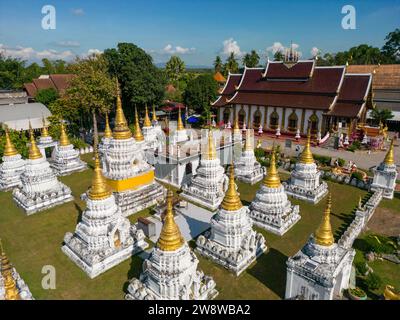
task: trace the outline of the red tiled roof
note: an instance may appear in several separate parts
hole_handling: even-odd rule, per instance
[[[329,115],[343,117],[357,117],[363,106],[363,104],[361,103],[344,103],[338,102],[340,103],[335,103],[332,109],[328,113]]]
[[[368,92],[367,91],[368,87],[371,77],[370,75],[352,75],[346,74],[344,78],[342,86],[339,93],[338,100],[351,101],[359,101],[357,102],[363,101],[366,96]]]
[[[270,62],[268,65],[267,72],[265,77],[269,79],[283,79],[287,78],[292,79],[300,79],[309,78],[311,74],[314,64],[314,59],[309,61],[300,61],[293,65],[288,66],[282,62]]]
[[[232,95],[235,93],[236,89],[236,87],[239,83],[241,79],[242,75],[240,74],[230,74],[228,77],[227,81],[221,93],[221,95]]]
[[[28,95],[28,96],[33,97],[36,95],[37,90],[36,86],[32,83],[24,83],[24,88],[26,91]]]
[[[76,76],[73,74],[52,74],[49,76],[58,91],[62,93],[63,92],[68,88],[70,80]]]
[[[217,82],[225,82],[226,80],[226,79],[219,71],[215,73],[213,77]]]
[[[56,90],[61,94],[67,89],[69,85],[69,81],[76,76],[73,74],[52,74],[47,78],[43,78],[33,79],[31,83],[25,83],[24,88],[27,92],[30,97],[35,97],[38,90],[52,88]]]
[[[348,73],[373,73],[373,89],[400,89],[400,64],[391,64],[387,65],[350,65],[346,68]]]
[[[38,91],[39,90],[51,88],[56,89],[55,85],[54,84],[50,78],[44,78],[40,79],[35,79],[34,78],[33,83],[36,87]]]

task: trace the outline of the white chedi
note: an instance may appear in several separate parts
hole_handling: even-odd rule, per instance
[[[3,191],[10,190],[16,187],[21,185],[21,181],[20,177],[25,167],[25,162],[12,143],[9,134],[8,130],[6,127],[5,136],[5,142],[4,151],[2,159],[2,163],[0,163],[0,190]]]
[[[262,179],[264,175],[264,171],[262,167],[255,157],[253,143],[254,137],[251,133],[249,128],[246,132],[246,137],[245,146],[243,150],[239,159],[235,163],[235,175],[238,180],[252,185],[258,182]]]
[[[388,151],[383,162],[379,166],[373,170],[374,174],[373,180],[369,190],[374,191],[383,190],[383,197],[387,199],[393,199],[395,188],[396,190],[396,181],[398,174],[394,156],[394,140],[392,140]]]
[[[178,144],[176,143],[187,141],[189,138],[188,132],[184,126],[182,119],[181,113],[181,109],[179,107],[178,111],[177,126],[176,128],[172,133],[170,137],[170,140],[172,144]]]
[[[0,300],[34,300],[34,299],[26,283],[20,276],[16,269],[13,267],[5,253],[0,242],[1,255],[0,258]]]
[[[152,123],[149,118],[147,104],[145,107],[145,116],[142,129],[145,142],[144,150],[145,149],[151,149],[153,150],[157,149],[160,143],[159,140],[159,133],[160,133],[157,129]]]
[[[143,265],[143,269],[139,279],[133,277],[128,287],[128,292],[125,298],[128,300],[207,300],[212,299],[217,296],[216,285],[212,277],[204,275],[202,271],[197,269],[199,261],[182,236],[178,226],[174,219],[172,200],[173,196],[172,191],[169,191],[167,198],[167,207],[161,232],[157,243],[150,254],[149,258],[144,261]]]
[[[140,251],[143,251],[148,245],[142,230],[137,230],[135,226],[131,226],[129,220],[123,217],[120,208],[116,205],[114,196],[107,185],[101,172],[100,162],[97,152],[95,158],[95,165],[91,188],[88,190],[86,198],[86,208],[82,214],[82,219],[78,224],[74,233],[67,232],[64,238],[64,245],[61,250],[91,278],[93,278],[106,271]]]
[[[310,132],[309,130],[306,144],[301,154],[299,162],[297,162],[294,169],[291,173],[289,180],[283,183],[287,193],[287,194],[296,198],[316,204],[328,193],[328,186],[321,178],[321,173],[318,169],[313,157],[310,147]]]
[[[43,127],[41,131],[41,136],[39,137],[37,145],[38,145],[39,149],[44,148],[48,146],[53,146],[53,138],[49,135],[48,130],[46,126],[46,123],[45,118],[42,119]]]
[[[64,125],[65,124],[61,123],[61,131],[59,143],[55,147],[53,151],[52,156],[50,163],[55,172],[59,176],[63,176],[68,175],[72,173],[82,171],[87,169],[86,163],[81,160],[80,157],[79,151],[74,149],[73,145],[71,144],[65,131]]]
[[[262,184],[250,206],[250,216],[253,220],[254,224],[259,227],[278,235],[283,235],[296,223],[300,220],[299,209],[298,205],[293,206],[289,200],[281,183],[280,178],[276,169],[275,150],[273,147],[270,165],[266,176]]]
[[[211,210],[216,210],[222,201],[227,185],[227,181],[228,179],[224,172],[224,168],[220,165],[220,160],[217,155],[215,144],[211,130],[208,131],[208,142],[204,149],[199,167],[197,168],[196,173],[187,184],[183,184],[181,196],[187,200],[194,202],[206,207]]]
[[[26,159],[25,169],[21,175],[21,185],[13,190],[13,200],[29,215],[42,210],[73,200],[70,188],[59,181],[57,179],[47,160],[42,155],[37,146],[34,138],[32,129],[30,129],[30,137],[29,156],[27,160]]]
[[[103,160],[103,156],[112,138],[112,131],[109,124],[109,118],[107,112],[105,115],[105,127],[104,134],[101,139],[98,145],[98,152],[101,160],[102,158]]]
[[[204,236],[200,235],[196,242],[196,251],[228,269],[232,271],[238,276],[259,256],[267,250],[264,237],[252,228],[253,223],[249,215],[249,209],[242,204],[236,189],[236,185],[234,181],[234,170],[232,165],[230,176],[229,185],[223,201],[218,211],[211,219],[211,231],[206,232]]]
[[[331,197],[329,194],[326,209],[321,222],[315,233],[311,236],[305,246],[287,261],[287,275],[285,297],[287,299],[326,300],[340,299],[344,290],[348,288],[350,279],[352,264],[355,254],[355,250],[351,248],[348,249],[337,244],[334,241],[332,229],[330,221],[331,203]]]

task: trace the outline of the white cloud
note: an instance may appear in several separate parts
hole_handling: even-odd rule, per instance
[[[85,13],[83,9],[81,8],[75,8],[71,10],[72,14],[78,16],[83,16]]]
[[[27,47],[17,46],[13,48],[2,44],[0,44],[0,52],[6,56],[10,56],[15,58],[19,58],[25,60],[40,60],[44,58],[48,59],[53,60],[59,59],[68,60],[72,59],[75,55],[71,50],[59,51],[51,49],[48,49],[40,51],[35,50],[31,47]]]
[[[274,44],[266,49],[268,53],[269,52],[272,52],[274,54],[277,52],[284,52],[285,47],[283,46],[281,42],[274,42]]]
[[[179,46],[175,46],[174,48],[171,44],[167,44],[161,51],[160,53],[163,54],[171,54],[169,55],[176,54],[189,54],[194,52],[195,50],[195,48],[186,48]],[[153,50],[150,51],[154,52]]]
[[[80,45],[81,44],[77,41],[74,41],[69,40],[65,41],[61,41],[54,43],[58,46],[65,47],[79,47]]]
[[[315,57],[320,54],[320,50],[316,47],[313,47],[310,52],[311,56],[314,57]]]
[[[222,54],[227,56],[231,54],[232,52],[237,56],[241,56],[245,53],[241,51],[240,47],[237,42],[232,38],[230,38],[223,41],[223,47],[221,53]]]
[[[98,49],[89,49],[86,54],[82,54],[87,56],[95,54],[96,55],[101,54],[104,52]]]

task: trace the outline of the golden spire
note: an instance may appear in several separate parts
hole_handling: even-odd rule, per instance
[[[136,141],[142,141],[144,140],[139,123],[139,119],[137,109],[135,106],[135,124],[134,137]]]
[[[46,125],[44,116],[42,119],[43,127],[41,131],[41,137],[48,137],[49,135]]]
[[[67,146],[71,144],[70,142],[67,134],[65,128],[63,121],[61,121],[61,131],[60,135],[59,144],[61,146]]]
[[[157,122],[158,121],[157,118],[155,109],[155,105],[153,104],[152,116],[152,120],[153,122]]]
[[[178,131],[184,130],[185,128],[182,121],[181,113],[181,109],[179,107],[178,112],[177,128]]]
[[[146,127],[151,127],[151,123],[148,113],[147,103],[145,106],[145,115],[144,122],[143,126]]]
[[[33,130],[30,121],[29,122],[30,141],[29,150],[29,154],[28,158],[31,160],[33,160],[38,159],[42,157],[42,155],[38,147],[37,147],[33,132]]]
[[[208,143],[207,148],[206,159],[211,160],[212,160],[216,159],[217,155],[216,152],[215,143],[214,145],[213,135],[211,130],[209,130],[208,137]]]
[[[267,174],[264,179],[263,182],[264,185],[269,188],[279,188],[281,185],[280,177],[276,168],[276,157],[275,144],[272,149],[272,153],[271,157],[270,164]]]
[[[317,229],[314,236],[315,240],[315,241],[318,245],[327,246],[331,246],[334,242],[334,241],[331,224],[330,220],[331,206],[331,196],[330,192],[327,199],[327,203],[324,215],[321,223]]]
[[[387,165],[393,165],[395,164],[394,159],[394,139],[392,139],[391,142],[389,149],[385,157],[384,162]]]
[[[314,161],[312,153],[310,149],[311,130],[309,127],[307,137],[307,141],[305,146],[300,157],[300,163],[306,164],[310,164],[314,163]]]
[[[13,156],[18,154],[18,152],[15,147],[11,141],[9,134],[8,127],[6,127],[5,130],[5,143],[4,152],[4,156]]]
[[[109,120],[107,112],[105,115],[106,124],[105,125],[104,137],[107,138],[111,138],[112,136],[112,132],[109,125]]]
[[[228,187],[221,205],[222,209],[229,211],[234,211],[239,210],[243,206],[238,194],[236,190],[236,185],[234,179],[234,168],[233,164],[231,164],[230,169],[230,174]]]
[[[250,130],[248,128],[246,131],[245,149],[245,151],[252,151],[253,149],[252,145],[251,140]]]
[[[166,251],[174,251],[178,249],[184,245],[185,241],[181,234],[179,228],[174,219],[173,206],[173,192],[170,190],[168,190],[167,197],[167,207],[161,232],[157,243],[157,247],[161,250]]]
[[[0,250],[1,248],[0,265],[1,273],[3,277],[5,292],[5,300],[20,300],[20,296],[16,285],[16,282],[13,276],[13,269],[9,261],[9,260],[4,251],[0,239]]]
[[[240,132],[239,124],[238,119],[238,118],[236,115],[234,122],[234,132]]]
[[[102,171],[100,166],[100,162],[98,153],[96,150],[95,155],[95,162],[94,173],[92,179],[92,184],[89,190],[88,195],[91,200],[101,200],[109,197],[112,193],[105,180],[103,176]]]
[[[118,80],[116,77],[117,102],[116,105],[115,124],[113,132],[113,138],[116,139],[121,140],[128,139],[132,137],[132,134],[129,128],[123,111],[119,88]]]

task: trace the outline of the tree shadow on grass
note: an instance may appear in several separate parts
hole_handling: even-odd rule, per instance
[[[131,257],[130,269],[128,271],[127,276],[127,280],[123,285],[123,292],[127,293],[129,291],[127,290],[131,279],[134,278],[140,279],[139,278],[140,274],[142,271],[142,267],[143,261],[137,254]]]
[[[286,262],[288,257],[279,251],[271,247],[268,252],[260,256],[257,260],[256,264],[252,268],[248,270],[248,273],[253,276],[267,287],[276,294],[283,299],[285,294],[286,280]]]
[[[341,225],[338,227],[334,233],[334,235],[335,239],[339,239],[347,229],[350,224],[351,224],[355,217],[355,209],[354,209],[351,214],[340,213],[340,214],[331,213],[331,215],[336,217],[342,221]]]
[[[75,209],[76,209],[78,213],[77,220],[77,225],[82,219],[82,215],[83,211],[77,202],[74,202]]]

